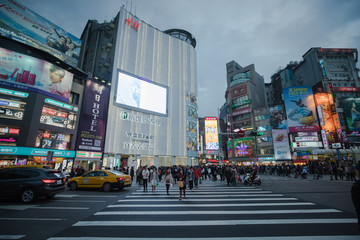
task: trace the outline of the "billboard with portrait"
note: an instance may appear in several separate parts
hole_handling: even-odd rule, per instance
[[[167,116],[168,89],[167,87],[150,81],[150,80],[145,79],[119,70],[117,74],[117,92],[115,98],[115,104],[125,108],[159,115],[163,116]]]
[[[286,112],[287,116],[287,124],[289,132],[308,131],[319,131],[320,129],[318,124],[312,88],[307,86],[297,87],[283,88],[283,92]]]
[[[219,148],[218,134],[218,130],[217,125],[218,127],[217,118],[218,117],[205,117],[205,140],[206,150],[218,150]]]
[[[342,103],[345,115],[346,121],[348,128],[349,131],[360,131],[360,98],[347,98],[342,100]]]
[[[19,89],[37,92],[65,101],[69,101],[73,78],[73,74],[57,66],[45,61],[9,50],[0,48],[0,85],[19,88]]]
[[[18,41],[47,52],[76,68],[80,52],[81,40],[66,31],[19,3],[13,0],[0,0],[0,35]]]
[[[272,128],[275,129],[287,129],[286,116],[283,106],[279,105],[272,107],[269,108],[270,116],[270,123]]]

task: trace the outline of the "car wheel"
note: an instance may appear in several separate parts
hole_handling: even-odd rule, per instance
[[[71,182],[69,186],[70,186],[70,190],[74,191],[75,190],[79,187],[78,186],[76,182]]]
[[[35,200],[36,198],[36,193],[34,189],[29,188],[24,190],[23,190],[21,194],[20,198],[23,203],[29,203]]]
[[[110,183],[104,183],[103,187],[103,191],[108,192],[109,192],[113,189],[112,188]]]

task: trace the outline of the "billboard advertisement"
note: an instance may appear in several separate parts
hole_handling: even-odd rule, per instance
[[[324,129],[328,132],[335,132],[335,127],[334,123],[331,109],[328,94],[326,93],[318,93],[314,95],[315,97],[315,101],[317,106],[321,106],[323,120],[325,124],[321,127]]]
[[[2,48],[0,48],[0,85],[9,87],[13,87],[25,90],[37,92],[68,102],[72,85],[73,78],[73,74],[51,63],[23,54],[12,51]]]
[[[83,100],[83,104],[82,111],[80,117],[80,121],[76,147],[77,150],[81,150],[103,152],[105,136],[108,111],[108,104],[110,93],[110,88],[99,84],[90,80],[87,80]]]
[[[206,150],[218,150],[219,146],[218,137],[218,128],[217,117],[205,117],[205,140]]]
[[[272,128],[275,129],[287,129],[286,116],[285,112],[282,106],[280,105],[276,105],[278,106],[271,107],[269,108],[270,116],[270,123]]]
[[[287,130],[285,129],[274,129],[272,130],[274,149],[275,159],[278,160],[289,160],[291,159],[291,155],[289,143]]]
[[[115,104],[125,108],[132,109],[132,110],[155,114],[163,116],[167,116],[168,91],[168,87],[162,86],[149,80],[139,77],[133,75],[129,73],[125,73],[121,71],[118,71],[117,76],[117,90],[115,98]]]
[[[302,87],[298,87],[284,88],[283,91],[285,105],[287,117],[287,123],[289,132],[308,131],[319,131],[320,129],[317,120],[315,105],[312,89],[311,87],[304,86]]]
[[[78,59],[80,52],[81,40],[70,34],[26,7],[13,0],[0,0],[0,34],[6,37],[34,47],[46,52],[75,67],[77,66]]]
[[[253,158],[254,156],[254,148],[255,144],[254,142],[254,138],[238,138],[240,139],[235,139],[233,140],[234,144],[234,156],[238,158]],[[228,156],[232,156],[231,145],[231,141],[229,141],[227,142],[228,148]]]
[[[360,98],[347,98],[342,100],[342,103],[345,115],[346,121],[348,128],[349,131],[360,131]]]

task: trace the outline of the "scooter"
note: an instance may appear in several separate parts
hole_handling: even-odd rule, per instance
[[[261,180],[259,176],[257,174],[254,179],[249,179],[251,178],[251,174],[246,174],[246,176],[244,178],[244,183],[245,187],[247,185],[261,185]]]

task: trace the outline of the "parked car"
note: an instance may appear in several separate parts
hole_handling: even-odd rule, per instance
[[[22,202],[27,203],[31,202],[38,198],[45,197],[50,198],[61,192],[65,191],[65,179],[62,175],[60,171],[49,169],[34,167],[11,167],[7,168],[0,169],[0,198],[19,198]]]
[[[75,190],[79,188],[98,188],[104,191],[108,192],[115,188],[121,189],[131,186],[132,182],[131,181],[131,176],[115,170],[95,170],[87,173],[82,176],[75,177],[70,179],[67,186],[72,190]]]

